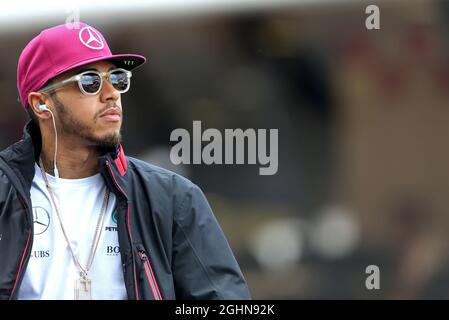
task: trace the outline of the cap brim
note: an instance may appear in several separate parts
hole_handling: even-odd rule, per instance
[[[112,62],[118,67],[123,68],[128,70],[132,70],[142,65],[146,62],[146,58],[144,56],[133,54],[121,54],[117,55],[113,55],[109,58],[103,59],[101,60],[107,60]]]
[[[103,56],[89,59],[81,61],[64,69],[60,70],[54,74],[48,79],[47,79],[42,83],[38,85],[36,91],[40,90],[49,80],[70,70],[96,62],[101,61],[110,61],[114,63],[117,67],[126,69],[127,70],[132,70],[137,68],[145,63],[147,59],[143,56],[135,54],[119,54],[117,55]],[[24,104],[28,107],[28,103]]]
[[[96,62],[103,61],[110,61],[114,63],[118,67],[123,68],[127,70],[132,70],[142,65],[146,62],[146,58],[143,56],[135,54],[119,54],[117,55],[103,56],[89,59],[81,61],[62,70],[53,75],[50,79],[62,74],[63,73],[74,69],[80,67]]]

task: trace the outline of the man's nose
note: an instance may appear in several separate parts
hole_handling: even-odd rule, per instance
[[[106,102],[111,100],[113,101],[117,101],[119,98],[120,97],[120,93],[113,87],[109,80],[105,79],[103,79],[104,82],[102,88],[100,92],[100,99],[102,102]]]

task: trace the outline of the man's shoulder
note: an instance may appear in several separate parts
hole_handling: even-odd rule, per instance
[[[153,186],[158,186],[164,188],[170,188],[175,189],[181,191],[185,191],[198,187],[195,183],[175,172],[163,168],[153,164],[148,163],[139,159],[127,156],[128,170],[132,170],[134,173],[139,175],[142,179],[147,180],[151,180]]]
[[[12,186],[11,178],[13,174],[11,170],[6,164],[0,154],[0,199],[4,199],[9,195],[7,195],[9,191]]]

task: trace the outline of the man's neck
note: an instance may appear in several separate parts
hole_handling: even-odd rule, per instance
[[[91,146],[83,146],[73,141],[66,141],[63,139],[58,140],[57,166],[60,178],[69,179],[79,179],[93,176],[99,172],[98,165],[98,161],[99,151],[97,147]],[[54,175],[54,142],[43,139],[42,144],[41,158],[46,172],[50,174]]]

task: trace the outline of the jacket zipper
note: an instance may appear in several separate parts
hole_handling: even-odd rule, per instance
[[[110,161],[106,160],[106,164],[116,186],[124,196],[126,198],[127,202],[127,223],[129,238],[131,243],[131,247],[133,245],[133,241],[130,224],[130,209],[128,203],[128,197],[116,180],[113,172],[109,162]],[[133,263],[134,288],[135,287],[136,300],[139,300],[138,288],[137,283],[137,277],[136,268],[133,250],[131,251]]]
[[[140,250],[139,249],[138,254],[144,265],[144,269],[147,279],[152,291],[155,300],[163,300],[158,287],[157,282],[154,275],[149,259],[145,251],[144,250]]]
[[[9,300],[12,300],[17,286],[19,280],[23,269],[23,264],[25,257],[26,253],[27,253],[31,237],[31,229],[29,229],[28,232],[28,236],[24,251],[23,252],[16,277],[10,296]],[[28,207],[26,203],[25,203],[20,195],[18,195],[18,198],[25,210],[28,210]]]

